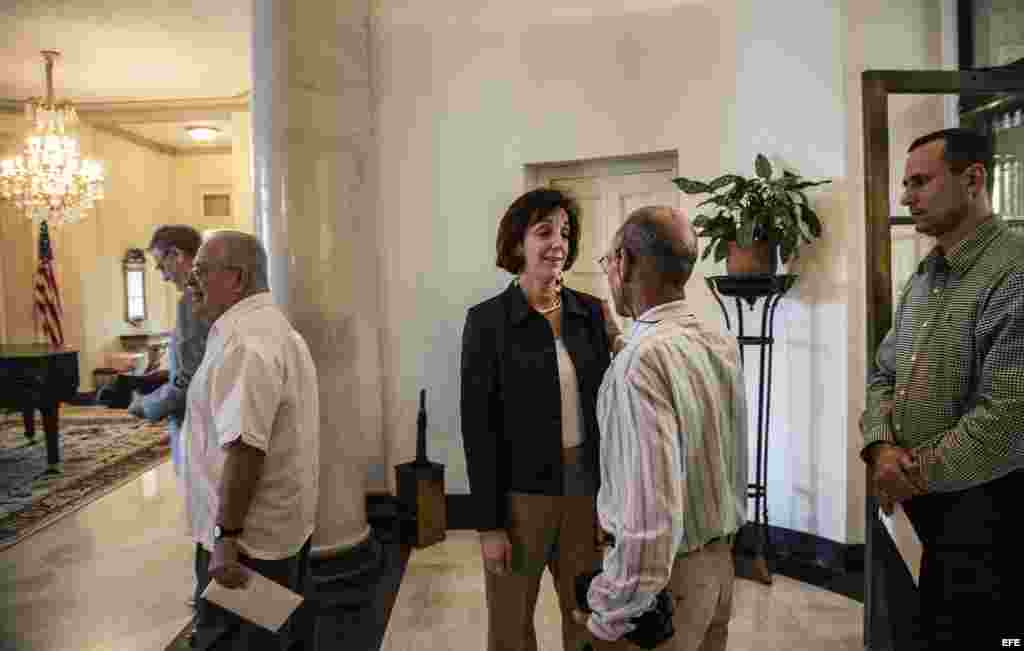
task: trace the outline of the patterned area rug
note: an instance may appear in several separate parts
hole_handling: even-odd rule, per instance
[[[20,413],[0,413],[0,549],[11,546],[63,516],[69,514],[167,459],[171,453],[166,441],[166,429],[163,423],[151,424],[130,415],[124,410],[93,406],[61,406],[60,418],[61,474],[47,474],[45,435],[37,412],[35,444],[28,443]]]

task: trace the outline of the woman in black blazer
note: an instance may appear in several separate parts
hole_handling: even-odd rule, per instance
[[[546,188],[530,191],[513,202],[501,221],[497,238],[497,265],[517,276],[504,292],[469,309],[464,330],[461,365],[461,427],[471,490],[478,519],[488,607],[488,651],[537,649],[533,617],[543,568],[550,570],[561,606],[564,649],[576,649],[590,635],[572,619],[575,575],[599,566],[601,559],[596,522],[595,500],[599,481],[599,434],[596,419],[596,395],[610,359],[610,342],[619,331],[600,299],[562,286],[560,277],[576,260],[580,235],[579,208],[575,201],[559,190]]]

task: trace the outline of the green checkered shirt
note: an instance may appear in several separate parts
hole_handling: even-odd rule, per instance
[[[912,450],[919,460],[929,493],[961,490],[990,481],[1024,466],[1024,239],[1007,228],[1000,218],[994,216],[944,255],[939,246],[922,260],[900,298],[894,325],[879,347],[876,364],[868,383],[867,406],[860,422],[866,448],[875,442],[890,442]]]

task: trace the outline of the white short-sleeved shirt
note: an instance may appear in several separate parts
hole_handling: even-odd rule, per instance
[[[182,428],[186,506],[191,537],[211,552],[214,546],[213,531],[219,509],[220,482],[227,452],[225,446],[238,439],[265,452],[263,469],[238,542],[243,551],[252,558],[276,560],[295,555],[313,532],[317,507],[319,459],[319,414],[317,373],[307,345],[266,292],[241,300],[217,319],[211,328],[203,361],[189,385],[186,417]]]

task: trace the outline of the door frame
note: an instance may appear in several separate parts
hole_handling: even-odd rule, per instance
[[[870,369],[879,345],[892,324],[892,292],[891,227],[894,222],[890,212],[890,177],[888,96],[895,94],[946,94],[1011,92],[1024,94],[1024,77],[1019,68],[995,68],[982,70],[942,71],[922,71],[870,70],[862,72],[862,90],[866,240],[865,263],[867,290],[866,303],[867,361]],[[866,649],[892,649],[892,638],[875,629],[875,621],[888,621],[893,618],[889,608],[899,602],[887,600],[886,589],[888,584],[881,573],[885,562],[872,540],[879,536],[889,537],[888,530],[877,515],[879,503],[870,493],[870,479],[865,466],[867,493],[865,504],[865,563],[864,644]]]

